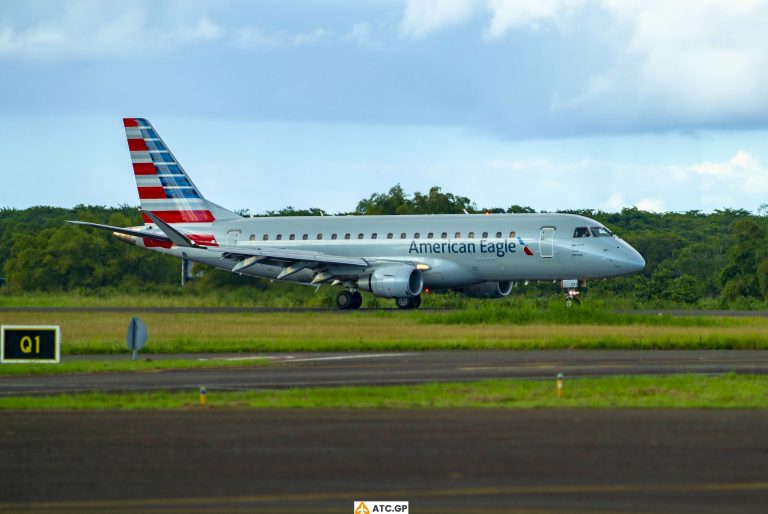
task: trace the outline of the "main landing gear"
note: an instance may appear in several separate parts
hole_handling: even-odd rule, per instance
[[[342,310],[354,309],[353,310],[359,309],[362,304],[362,295],[357,291],[342,291],[337,294],[336,299],[337,307]]]
[[[421,304],[421,298],[419,295],[414,297],[399,297],[395,299],[396,306],[401,309],[411,309],[418,308]]]

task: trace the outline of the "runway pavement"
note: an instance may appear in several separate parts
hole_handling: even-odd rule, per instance
[[[354,500],[408,500],[411,514],[444,513],[461,514],[601,512],[762,513],[768,509],[768,416],[764,411],[705,410],[372,410],[210,410],[157,412],[4,412],[0,417],[0,512],[188,512],[351,513]]]
[[[562,372],[567,377],[691,373],[720,374],[729,372],[763,374],[768,373],[768,351],[733,350],[669,351],[578,350],[574,351],[490,351],[371,353],[243,354],[217,355],[154,355],[150,358],[246,360],[265,357],[273,361],[267,366],[119,373],[17,376],[0,376],[0,396],[70,392],[106,391],[110,392],[195,389],[202,385],[213,391],[316,386],[405,384],[441,381],[468,381],[495,378],[552,378]],[[64,356],[63,360],[94,359],[130,359],[128,355],[78,357]]]

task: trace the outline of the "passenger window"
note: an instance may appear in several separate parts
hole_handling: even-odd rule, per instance
[[[254,241],[256,240],[256,236],[255,234],[251,234],[249,240]]]
[[[333,233],[331,237],[332,240],[336,240],[337,238],[337,234],[335,233]]]
[[[455,236],[456,239],[460,239],[461,237],[461,233],[456,231]]]
[[[497,232],[495,237],[497,238],[501,238],[502,236],[502,232]]]
[[[268,233],[267,235],[266,233],[263,237],[263,240],[266,241],[269,239]]]
[[[406,233],[401,233],[401,239],[406,239],[407,236]]]
[[[387,239],[392,239],[393,237],[393,233],[388,233],[387,235]]]
[[[415,233],[414,234],[414,239],[418,239],[420,238],[420,234],[421,233],[417,232]]]
[[[357,238],[360,239],[364,239],[364,235],[363,233],[359,233]]]
[[[295,240],[295,234],[290,234],[289,236],[289,240]]]
[[[317,240],[321,240],[323,239],[323,235],[322,233],[318,233],[316,238]]]
[[[308,240],[308,234],[303,234],[302,239],[303,240]]]
[[[282,240],[282,236],[281,234],[277,234],[276,239],[277,240]]]
[[[589,229],[586,227],[577,227],[574,231],[573,237],[576,238],[589,237],[590,233],[589,234]]]
[[[516,232],[514,231],[510,231],[509,236],[509,238],[515,238],[516,236]]]
[[[377,233],[372,233],[371,235],[371,239],[377,239]]]
[[[442,240],[447,238],[447,232],[443,232],[441,235]]]
[[[345,241],[346,240],[349,240],[351,238],[351,234],[350,233],[346,233],[344,236]]]
[[[432,239],[434,235],[432,232],[429,232],[427,236],[428,239]]]
[[[474,237],[474,232],[469,232],[468,234],[468,238],[473,239]]]
[[[488,237],[488,232],[483,232],[482,234],[482,238],[484,239]]]

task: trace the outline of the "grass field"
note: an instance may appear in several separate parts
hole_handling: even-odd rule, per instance
[[[294,313],[138,313],[148,326],[149,341],[142,353],[221,352],[375,351],[480,349],[768,349],[768,318],[675,318],[671,317],[614,315],[616,324],[609,323],[611,314],[601,314],[598,321],[579,323],[564,319],[559,324],[555,315],[545,312],[541,317],[515,321],[495,318],[480,322],[455,322],[456,312],[418,312],[374,311],[351,313],[328,312]],[[126,353],[125,336],[132,313],[86,312],[0,312],[0,324],[54,324],[62,326],[62,354],[87,354]],[[470,319],[476,314],[469,312]]]
[[[207,361],[169,359],[155,360],[141,355],[135,362],[126,355],[122,360],[91,361],[64,361],[57,364],[36,364],[32,363],[8,364],[0,366],[0,376],[17,375],[46,375],[76,373],[144,372],[177,369],[220,368],[227,367],[264,366],[269,364],[268,359],[253,359],[233,361],[217,360],[205,360]]]
[[[236,408],[460,408],[759,408],[768,408],[768,377],[755,375],[729,375],[715,377],[695,375],[591,378],[566,381],[561,399],[556,396],[555,381],[514,380],[494,380],[471,383],[453,383],[376,387],[340,387],[238,392],[208,392],[207,409]],[[51,396],[0,397],[0,409],[200,409],[198,391],[192,390],[188,392],[159,392],[116,394],[95,393]]]
[[[661,324],[651,316],[640,317],[633,324],[574,324],[535,320],[525,323],[499,321],[482,323],[439,323],[439,313],[403,312],[362,312],[358,313],[312,312],[306,313],[171,314],[155,313],[139,313],[149,329],[149,341],[142,353],[313,351],[496,349],[753,349],[768,348],[768,318],[701,318],[701,324],[694,323],[698,318],[667,318],[668,324]],[[132,314],[101,312],[1,312],[0,324],[52,324],[62,326],[62,354],[127,353],[125,334]]]

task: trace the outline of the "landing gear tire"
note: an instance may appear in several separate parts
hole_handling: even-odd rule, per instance
[[[351,293],[352,299],[352,304],[350,308],[355,310],[360,308],[362,304],[363,300],[361,293],[358,292],[358,291],[354,291],[356,292]]]
[[[414,297],[399,297],[395,299],[396,306],[401,309],[411,309],[418,308],[421,304],[421,299],[419,295]]]
[[[578,298],[574,297],[572,298],[567,298],[565,302],[566,307],[570,308],[574,305],[578,306],[580,305],[580,301]]]
[[[346,310],[352,308],[353,308],[354,302],[353,294],[347,291],[343,291],[336,294],[336,299],[337,307],[342,310]]]

